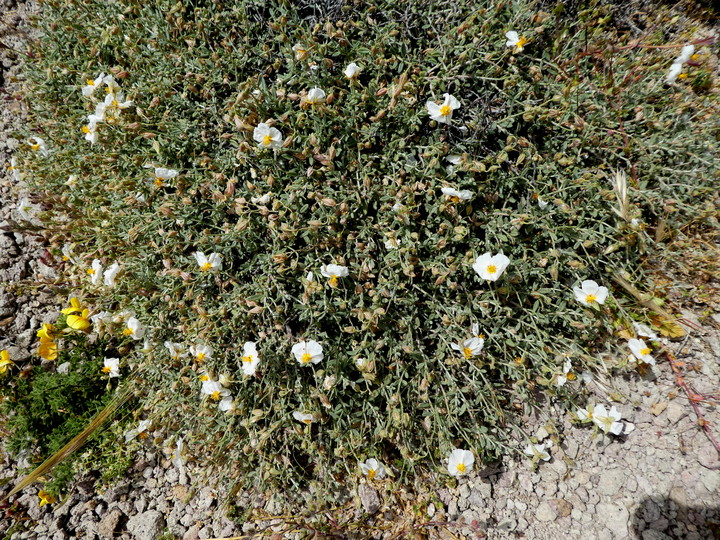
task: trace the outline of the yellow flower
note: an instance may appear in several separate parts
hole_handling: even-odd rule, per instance
[[[52,361],[56,360],[58,355],[57,348],[57,344],[53,341],[47,341],[41,340],[37,353],[40,357],[46,360]]]
[[[0,353],[0,374],[5,374],[8,368],[14,364],[10,359],[8,350],[2,350]]]
[[[38,494],[39,500],[40,498],[40,502],[39,506],[42,506],[46,504],[53,504],[56,502],[56,498],[44,490],[41,490]]]
[[[70,306],[61,310],[62,314],[68,315],[76,313],[82,313],[83,309],[84,309],[77,298],[74,297],[70,299]]]
[[[76,330],[84,331],[88,329],[91,325],[89,318],[89,309],[84,309],[81,314],[72,314],[67,316],[66,322],[69,327]]]
[[[41,329],[37,331],[37,337],[39,337],[41,342],[50,342],[54,340],[53,334],[55,329],[52,324],[47,323],[43,323]]]

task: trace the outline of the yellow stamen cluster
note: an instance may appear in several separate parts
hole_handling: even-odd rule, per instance
[[[268,146],[269,146],[272,141],[272,139],[270,135],[265,135],[263,138],[263,145]]]
[[[201,271],[208,271],[212,269],[212,264],[209,262],[205,262],[200,268]]]
[[[219,391],[214,391],[210,396],[211,399],[217,401],[220,399],[221,395]]]
[[[472,356],[472,351],[470,348],[466,347],[463,350],[463,352],[465,359],[470,359]]]
[[[639,351],[641,355],[645,356],[650,354],[651,350],[651,349],[647,347],[645,348],[644,348]]]
[[[452,108],[448,105],[442,105],[440,108],[440,114],[443,116],[449,116],[452,112]]]
[[[202,363],[204,360],[206,356],[205,353],[198,353],[196,356],[196,360],[198,363]]]
[[[487,272],[491,274],[493,274],[497,272],[497,267],[494,265],[489,265],[487,268]]]
[[[592,294],[588,294],[586,298],[586,302],[589,303],[595,302],[597,301],[597,297],[596,296]]]
[[[308,353],[304,353],[301,358],[301,363],[306,364],[312,361],[312,355]]]
[[[466,471],[466,467],[463,463],[459,463],[457,466],[457,470],[458,472],[463,473]]]

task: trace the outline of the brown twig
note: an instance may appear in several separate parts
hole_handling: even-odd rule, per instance
[[[699,394],[688,385],[680,370],[677,359],[671,351],[666,346],[660,351],[664,353],[669,362],[675,376],[676,384],[682,388],[685,392],[696,413],[698,419],[697,423],[701,426],[719,454],[720,454],[720,445],[714,437],[710,428],[709,422],[705,418],[699,407],[698,403],[703,401],[703,396]]]

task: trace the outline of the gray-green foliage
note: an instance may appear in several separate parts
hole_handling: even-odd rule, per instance
[[[717,188],[715,153],[717,131],[695,129],[693,106],[715,104],[692,94],[689,81],[675,89],[661,83],[670,56],[640,48],[608,49],[610,9],[595,2],[577,13],[542,12],[534,2],[356,2],[330,8],[283,2],[46,1],[44,31],[29,74],[35,125],[52,150],[49,158],[26,154],[23,165],[44,192],[52,215],[67,214],[71,221],[54,223],[85,261],[74,270],[95,310],[132,311],[151,328],[157,347],[147,355],[128,339],[123,348],[128,361],[140,364],[135,384],[150,414],[186,439],[191,452],[231,464],[234,477],[286,483],[300,477],[356,471],[356,460],[377,455],[402,476],[418,464],[439,464],[453,446],[474,449],[484,460],[498,456],[537,386],[562,394],[552,382],[569,354],[577,371],[596,365],[590,351],[611,331],[613,305],[592,312],[573,300],[572,286],[588,278],[610,287],[612,272],[628,271],[639,282],[639,261],[659,218],[691,207],[690,201]],[[102,71],[113,74],[134,104],[115,125],[101,124],[98,144],[90,146],[79,131],[94,106],[79,93],[82,84]],[[199,367],[188,358],[170,359],[161,342],[211,343],[216,355],[205,366],[213,375],[228,374],[238,411],[226,415],[200,397]],[[482,281],[471,268],[474,258],[487,251],[508,255],[511,266],[496,284]],[[90,287],[83,272],[93,258],[122,264],[116,289]],[[617,168],[628,172],[634,224],[617,219],[611,181]],[[462,101],[450,127],[431,123],[424,103],[448,92]],[[301,338],[321,341],[326,357],[315,367],[300,367],[289,351]],[[252,137],[254,126],[271,118],[286,140],[282,149],[262,151]],[[483,355],[467,360],[449,346],[468,338],[474,322],[486,337]],[[257,377],[243,377],[240,358],[244,341],[256,341],[261,358]],[[219,252],[225,260],[219,273],[200,273],[191,254]],[[350,274],[333,289],[320,274],[321,264],[347,264]],[[146,163],[180,170],[181,176],[157,188]],[[504,33],[512,28],[530,39],[522,54],[505,47]],[[302,106],[302,95],[315,86],[329,94],[323,105]],[[452,202],[439,192],[445,186],[473,191],[470,202]],[[292,411],[313,412],[319,421],[307,427],[292,419]],[[362,66],[357,82],[347,81],[342,71],[350,61]],[[291,47],[298,42],[308,47],[307,58],[297,60]],[[460,164],[450,167],[449,155],[462,155]],[[370,362],[363,373],[356,366],[359,357]],[[79,176],[75,187],[65,184],[70,173]],[[660,35],[649,35],[646,43],[662,43]],[[252,202],[269,193],[269,202]]]

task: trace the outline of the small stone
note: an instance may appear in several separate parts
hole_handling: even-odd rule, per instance
[[[379,510],[381,503],[377,490],[371,487],[367,484],[360,484],[358,487],[358,495],[365,510],[368,514],[374,514]]]
[[[716,493],[720,490],[720,471],[710,470],[711,471],[704,472],[701,477],[701,480],[703,484],[711,494]]]
[[[201,528],[200,525],[195,524],[187,530],[183,536],[183,540],[198,540],[199,538],[199,533]]]
[[[676,424],[677,422],[688,414],[688,410],[689,405],[681,403],[677,400],[673,400],[668,404],[667,411],[667,417],[670,424]]]
[[[104,501],[108,504],[119,501],[120,497],[128,493],[130,488],[130,483],[124,483],[112,487],[106,490],[102,497]]]
[[[573,506],[571,503],[566,500],[562,499],[554,499],[549,502],[551,507],[555,509],[557,517],[561,518],[569,516],[572,512]]]
[[[667,408],[669,403],[666,401],[661,401],[663,402],[658,402],[653,405],[650,407],[650,411],[654,416],[658,416]]]
[[[542,426],[537,430],[535,435],[538,441],[541,442],[546,438],[550,435],[549,434],[547,430],[544,426]]]
[[[558,515],[556,509],[551,506],[547,501],[541,502],[536,511],[536,518],[538,521],[545,522],[554,521]]]
[[[141,514],[136,515],[130,518],[127,523],[127,530],[134,536],[136,540],[156,540],[163,531],[165,524],[164,518],[160,512],[154,510],[150,510]]]
[[[622,505],[617,503],[599,503],[596,508],[596,512],[597,516],[602,516],[603,523],[613,534],[615,538],[629,538],[628,523],[630,517],[629,510]]]
[[[713,470],[720,469],[720,455],[711,442],[708,441],[699,449],[697,457],[700,464],[704,467]]]
[[[426,512],[427,516],[431,518],[433,517],[436,511],[435,505],[432,503],[430,503],[427,507]]]
[[[97,527],[98,533],[102,538],[113,538],[120,527],[123,520],[124,520],[125,516],[121,510],[118,507],[114,508],[103,517]]]
[[[619,469],[611,469],[604,472],[600,475],[598,486],[598,492],[602,495],[609,496],[613,496],[617,494],[622,486],[627,475],[626,471]]]
[[[185,501],[188,495],[188,487],[181,485],[175,485],[172,489],[173,495],[180,501]]]

